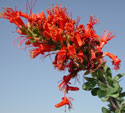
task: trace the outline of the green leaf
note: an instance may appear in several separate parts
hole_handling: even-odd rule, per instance
[[[120,88],[118,83],[115,82],[113,88],[111,85],[108,89],[108,95],[111,96],[111,95],[117,93],[115,92],[119,92],[119,88]]]
[[[121,92],[123,93],[120,93],[120,97],[125,97],[125,92]]]
[[[107,81],[109,85],[113,86],[114,82],[114,81],[111,77],[107,76],[106,78],[106,82]]]
[[[109,110],[104,107],[102,107],[102,112],[105,113],[111,113]]]
[[[101,90],[106,90],[107,88],[107,86],[103,83],[100,81],[98,81],[98,85]]]
[[[117,99],[119,103],[120,103],[124,102],[124,98],[121,98],[120,95]]]
[[[94,97],[95,96],[97,95],[97,90],[98,92],[99,88],[94,88],[95,89],[92,89],[91,93]]]
[[[107,93],[105,93],[107,92],[103,90],[99,90],[98,89],[97,94],[99,98],[105,97]]]
[[[111,94],[110,96],[115,98],[119,97],[119,93],[114,93],[116,94]]]
[[[117,82],[121,77],[125,76],[125,73],[121,73],[123,74],[119,74],[114,77],[114,78]]]
[[[121,105],[121,110],[125,112],[125,104],[124,101]]]
[[[100,100],[103,102],[104,102],[108,101],[109,97],[106,97]]]
[[[125,113],[125,105],[122,109],[122,111],[124,111]]]
[[[82,86],[82,87],[84,90],[88,90],[88,91],[94,88],[96,84],[96,81],[93,81],[89,82],[85,82]]]
[[[108,67],[106,70],[106,75],[111,78],[112,78],[112,72],[110,68]]]
[[[99,79],[103,76],[103,72],[100,70],[98,70],[96,74],[97,78]]]
[[[122,92],[123,88],[121,86],[119,89],[120,94]]]
[[[94,78],[86,77],[84,77],[86,80],[90,82],[96,80]]]
[[[121,113],[121,110],[119,109],[114,112],[116,113]]]

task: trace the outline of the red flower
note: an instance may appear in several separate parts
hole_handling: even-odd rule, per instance
[[[86,59],[88,58],[84,55],[82,50],[80,50],[77,56],[77,57],[81,64],[82,62],[83,64],[84,57]]]
[[[82,40],[79,34],[80,33],[76,33],[76,39],[79,46],[82,46],[83,44]]]
[[[103,34],[100,40],[100,49],[102,49],[105,44],[107,44],[108,41],[115,37],[115,35],[112,35],[112,33],[111,32],[107,33],[107,31],[106,30],[103,32]],[[112,36],[111,35],[112,35]]]
[[[63,97],[61,102],[55,105],[56,108],[63,107],[61,106],[68,105],[68,108],[71,109],[72,108],[72,104],[70,100],[65,96],[66,97]]]
[[[62,81],[59,85],[59,90],[63,91],[65,95],[69,91],[77,91],[80,89],[77,87],[69,86],[71,78],[73,78],[77,77],[79,71],[86,71],[85,75],[86,74],[90,73],[96,71],[103,63],[103,56],[107,55],[109,57],[113,60],[112,62],[114,66],[114,69],[119,69],[119,67],[121,60],[117,58],[117,57],[110,53],[106,52],[103,55],[102,49],[106,43],[114,37],[111,32],[107,33],[105,30],[101,38],[99,40],[99,37],[94,29],[94,25],[99,21],[92,16],[91,15],[86,30],[83,24],[79,25],[78,25],[80,18],[77,19],[77,21],[73,20],[71,16],[69,16],[69,15],[66,8],[61,6],[61,4],[55,6],[54,5],[52,9],[47,9],[47,12],[48,16],[45,16],[44,12],[43,11],[40,13],[36,14],[32,13],[32,10],[34,6],[36,1],[32,4],[32,0],[30,5],[28,1],[28,0],[27,1],[26,10],[27,10],[26,14],[20,11],[15,11],[11,8],[8,8],[4,9],[0,16],[1,17],[7,19],[12,23],[14,23],[20,28],[16,31],[22,36],[17,37],[16,39],[18,43],[18,46],[21,46],[25,41],[25,46],[33,48],[34,49],[30,50],[31,58],[34,58],[41,54],[43,55],[43,54],[47,52],[56,51],[55,53],[49,53],[44,56],[46,57],[50,55],[55,54],[56,54],[55,59],[53,63],[55,67],[59,70],[64,70],[68,69],[69,74],[68,76],[64,76]],[[68,105],[70,109],[72,105],[73,104],[69,101],[71,100],[65,96],[64,95],[61,102],[57,104],[56,105],[57,108],[66,105]],[[28,23],[26,24],[22,21],[21,17],[27,19]]]
[[[60,90],[65,92],[66,90],[67,92],[67,85],[71,83],[69,82],[72,77],[72,75],[70,73],[68,76],[64,76],[63,79],[63,81],[58,85],[60,86],[58,86]]]
[[[97,59],[95,54],[94,50],[91,49],[91,59],[89,60],[96,60]]]
[[[3,9],[3,11],[0,16],[1,17],[9,20],[11,22],[9,23],[14,23],[19,27],[24,26],[25,25],[21,18],[20,17],[19,12],[17,11],[15,11],[11,8],[5,8],[7,9]]]
[[[112,59],[113,60],[112,64],[115,65],[114,69],[117,70],[121,67],[119,67],[121,60],[117,58],[118,57],[108,52],[106,52],[102,55],[105,56],[106,56],[106,55]]]
[[[37,45],[33,44],[34,47],[38,47],[37,48],[30,51],[31,55],[31,58],[34,58],[40,54],[44,54],[44,52],[49,52],[53,50],[53,45],[48,45],[36,43],[36,44]]]
[[[86,38],[91,37],[96,37],[97,36],[94,30],[93,31],[93,27],[99,20],[93,18],[93,16],[90,16],[89,23],[88,22],[87,27],[85,31]]]
[[[51,22],[56,23],[57,24],[59,28],[64,29],[65,26],[67,22],[69,22],[73,19],[69,18],[67,10],[65,7],[62,7],[61,3],[58,7],[58,5],[54,7],[54,5],[51,11],[51,9],[47,9],[48,17],[48,21]]]
[[[75,28],[73,23],[69,22],[71,23],[68,22],[66,23],[64,29],[65,27],[66,32],[72,33],[74,29]]]
[[[78,32],[80,37],[85,39],[85,28],[83,24],[81,24],[76,28]],[[84,40],[82,38],[82,42],[84,45]]]
[[[67,85],[67,89],[66,89],[68,93],[69,89],[71,91],[78,91],[80,89],[77,87],[75,87]]]
[[[68,45],[68,54],[69,58],[70,58],[74,59],[76,56],[76,50],[74,46],[72,45]]]
[[[64,64],[66,61],[67,55],[67,51],[65,46],[61,48],[56,55],[55,60],[53,63],[56,68],[57,66],[59,70],[64,70]]]
[[[32,19],[31,18],[29,15],[24,13],[19,10],[18,12],[20,16],[26,18],[28,20]]]

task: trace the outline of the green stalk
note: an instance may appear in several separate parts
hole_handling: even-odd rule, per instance
[[[108,100],[111,106],[111,110],[115,113],[115,110],[116,112],[119,108],[119,107],[118,103],[116,99],[112,97],[108,97],[110,98]]]

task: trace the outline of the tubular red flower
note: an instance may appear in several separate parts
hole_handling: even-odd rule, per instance
[[[94,29],[93,28],[93,27],[99,20],[93,18],[93,16],[90,16],[89,23],[88,22],[87,27],[85,31],[86,38],[90,37],[94,38],[92,37],[96,37],[96,34]]]
[[[112,35],[112,33],[111,32],[107,33],[107,31],[106,30],[103,32],[103,34],[100,40],[100,49],[102,49],[105,44],[107,44],[108,41],[115,37],[115,35]],[[112,36],[111,35],[112,35]]]
[[[75,87],[67,85],[67,89],[66,89],[68,93],[69,89],[71,91],[78,91],[80,89],[77,87]]]
[[[117,70],[121,67],[119,67],[121,60],[117,58],[118,57],[108,52],[106,52],[102,55],[105,56],[107,56],[111,58],[113,60],[112,64],[115,66],[114,69]]]
[[[2,10],[4,11],[1,13],[1,17],[9,20],[11,24],[12,23],[15,23],[18,27],[23,26],[25,25],[21,18],[20,17],[20,16],[18,11],[15,11],[11,8],[7,8]]]
[[[68,108],[71,109],[72,108],[72,104],[70,100],[65,96],[66,97],[63,97],[61,102],[55,105],[56,108],[63,107],[61,106],[68,105]]]
[[[76,39],[79,46],[82,46],[83,44],[83,43],[79,34],[77,32],[76,34]]]
[[[44,54],[44,52],[49,52],[53,50],[53,45],[48,45],[42,44],[38,44],[37,48],[36,48],[32,50],[30,50],[31,58],[34,58],[40,54]],[[34,44],[34,46],[35,46],[35,45]]]
[[[91,49],[91,59],[89,60],[93,60],[97,59],[95,54],[94,50]]]
[[[63,81],[59,84],[58,88],[62,91],[67,91],[67,85],[71,83],[69,82],[72,77],[72,75],[70,73],[68,76],[64,76],[63,79]]]
[[[69,57],[70,58],[74,59],[76,56],[76,50],[74,46],[72,45],[68,45],[68,53],[67,53]]]
[[[55,60],[53,63],[55,67],[58,67],[59,71],[61,69],[62,70],[65,68],[63,66],[66,60],[67,56],[67,51],[65,46],[61,48],[56,55]]]

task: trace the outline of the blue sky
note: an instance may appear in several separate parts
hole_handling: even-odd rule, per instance
[[[63,95],[63,93],[58,90],[58,81],[62,79],[63,75],[67,74],[67,72],[59,72],[53,68],[52,61],[48,58],[43,61],[40,57],[31,60],[29,56],[28,50],[19,49],[16,44],[14,46],[13,43],[14,39],[19,35],[15,33],[16,27],[14,24],[10,24],[7,20],[0,19],[0,113],[59,113],[64,113],[64,107],[57,109],[54,105],[60,102]],[[103,31],[106,29],[113,32],[117,37],[113,39],[104,47],[103,51],[108,51],[118,56],[122,61],[120,71],[113,71],[113,74],[122,73],[125,71],[125,12],[125,0],[66,0],[37,0],[36,4],[33,10],[34,13],[38,13],[42,11],[46,11],[46,8],[51,7],[52,3],[57,4],[62,3],[62,5],[66,6],[68,10],[72,11],[73,18],[76,19],[79,15],[81,18],[80,24],[86,24],[89,20],[90,15],[96,16],[100,21],[95,27],[96,31],[99,35],[102,35]],[[84,80],[81,73],[80,78],[80,83],[77,83],[75,85],[79,87],[81,91],[75,92],[70,92],[69,95],[75,99],[73,102],[74,109],[70,111],[67,110],[68,113],[101,113],[101,107],[107,105],[107,103],[103,103],[96,97],[91,96],[90,92],[83,91],[81,87]],[[25,12],[26,11],[25,6],[26,8],[26,0],[0,0],[0,10],[3,7],[10,7],[14,8],[15,6],[19,9]],[[125,89],[125,83],[124,85],[125,77],[120,83]],[[106,63],[113,68],[111,64],[111,60],[106,57],[109,62],[110,63]],[[75,82],[72,79],[73,86]]]

